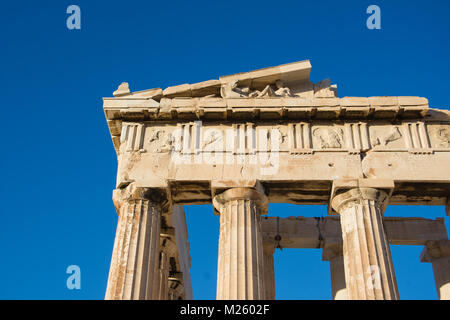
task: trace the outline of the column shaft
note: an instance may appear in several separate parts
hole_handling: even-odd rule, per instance
[[[432,263],[436,286],[438,292],[438,296],[440,300],[450,300],[450,257],[441,258],[436,260]]]
[[[386,192],[371,188],[355,188],[336,196],[332,202],[333,208],[340,213],[343,243],[343,251],[346,283],[349,299],[356,300],[384,300],[399,299],[398,290],[388,240],[383,226],[382,215],[383,202],[388,198]]]
[[[264,269],[264,276],[265,300],[275,300],[275,284],[274,261],[274,249],[275,249],[273,245],[264,245],[263,251]]]
[[[169,261],[168,256],[165,251],[161,251],[160,258],[159,279],[159,292],[158,296],[159,300],[168,300],[169,298],[169,293],[168,295],[169,290],[168,286],[169,268]]]
[[[345,276],[344,260],[343,255],[339,255],[334,257],[329,260],[330,264],[331,283],[332,287],[332,294],[333,300],[348,300],[348,295],[346,287]]]
[[[263,263],[263,253],[262,238],[260,220],[261,209],[259,209],[262,197],[267,204],[265,196],[259,194],[256,190],[249,188],[234,188],[226,191],[222,194],[215,197],[214,203],[220,212],[220,226],[219,249],[218,267],[217,300],[256,300],[265,298]]]
[[[105,299],[110,300],[146,300],[157,299],[158,295],[158,279],[159,257],[160,229],[160,207],[154,203],[144,199],[126,199],[120,205],[118,222]]]
[[[424,249],[421,254],[420,258],[421,262],[431,262],[432,264],[438,296],[440,300],[450,300],[450,240],[442,240],[438,241],[428,241]]]
[[[343,246],[342,242],[338,239],[325,239],[325,244],[323,248],[322,256],[322,260],[329,261],[330,265],[331,284],[332,290],[332,296],[333,300],[348,300],[348,295],[346,286],[345,275],[345,271],[343,255]]]

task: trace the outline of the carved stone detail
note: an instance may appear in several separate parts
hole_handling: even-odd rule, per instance
[[[429,140],[427,131],[424,122],[407,122],[403,124],[403,128],[405,133],[405,137],[408,150],[411,153],[419,154],[426,153],[431,153]]]
[[[442,147],[446,148],[450,147],[450,132],[447,128],[441,127],[434,132],[434,136],[439,142],[439,146]]]
[[[298,123],[294,124],[289,124],[288,127],[289,136],[290,152],[292,154],[305,154],[312,153],[313,151],[311,137],[311,127],[310,123]]]
[[[222,84],[221,90],[221,94],[222,98],[242,98],[249,97],[250,89],[247,87],[242,88],[238,87],[238,82],[239,81],[235,80],[230,82],[223,85]]]
[[[154,129],[154,130],[151,134],[149,141],[151,146],[151,150],[158,153],[165,153],[169,152],[173,149],[174,141],[172,134],[162,129]]]
[[[145,152],[145,149],[143,149],[143,143],[145,132],[145,128],[143,124],[123,124],[120,139],[120,143],[126,143],[125,151],[131,152],[132,151],[138,151]]]
[[[279,141],[280,147],[285,144],[288,140],[288,135],[285,130],[285,127],[283,127],[279,126],[279,127],[274,128],[279,131]]]
[[[254,124],[250,123],[243,124],[233,124],[233,141],[227,142],[228,146],[233,147],[233,154],[250,154],[254,153],[257,147],[256,140],[256,131],[254,127]]]
[[[358,153],[362,151],[366,151],[371,148],[369,146],[368,129],[366,123],[345,123],[346,138],[347,146],[349,153]]]
[[[223,146],[223,132],[218,129],[209,129],[204,133],[202,146],[203,150],[208,151],[222,150]]]
[[[374,147],[379,145],[384,146],[388,145],[389,143],[397,140],[401,138],[402,137],[402,133],[401,132],[397,126],[390,128],[390,130],[388,133],[381,136],[372,138],[371,143],[372,146]]]
[[[323,149],[342,148],[343,144],[343,131],[341,128],[331,127],[321,127],[313,130],[313,136],[319,140],[320,144],[320,148]]]
[[[274,85],[268,84],[262,91],[256,90],[252,90],[247,86],[243,87],[239,87],[238,80],[234,80],[230,82],[222,85],[221,90],[221,94],[222,98],[259,98],[282,97],[293,97],[290,88],[285,86],[282,80],[276,81]]]
[[[274,125],[269,125],[265,123],[237,123],[219,126],[207,124],[203,126],[200,121],[184,123],[179,123],[175,130],[162,126],[145,129],[144,123],[122,125],[121,143],[123,144],[122,151],[135,151],[146,152],[145,148],[155,153],[168,153],[172,151],[188,155],[199,154],[203,152],[228,152],[245,155],[261,152],[288,152],[292,154],[309,154],[319,150],[340,149],[346,150],[350,153],[366,152],[371,149],[378,151],[388,150],[405,151],[412,153],[430,153],[434,151],[429,141],[428,134],[423,123],[406,123],[394,126],[383,123],[369,125],[365,122],[352,122],[336,125],[321,122],[311,122],[285,123]],[[444,148],[450,145],[450,137],[449,130],[444,126],[432,126],[428,129],[434,148]],[[146,141],[145,147],[142,141]]]

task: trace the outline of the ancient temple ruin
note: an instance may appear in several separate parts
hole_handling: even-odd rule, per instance
[[[278,243],[284,248],[316,248],[323,251],[323,260],[329,261],[333,299],[400,299],[389,244],[425,246],[420,261],[432,263],[439,299],[450,299],[450,244],[443,219],[382,217],[387,205],[444,205],[449,216],[450,178],[450,111],[429,108],[428,99],[419,97],[337,97],[337,87],[328,80],[312,83],[309,79],[311,65],[308,60],[226,76],[204,82],[131,92],[127,83],[122,83],[111,98],[105,98],[103,107],[118,160],[117,180],[113,200],[119,217],[105,299],[192,299],[189,245],[183,205],[213,203],[214,214],[220,215],[220,225],[217,288],[217,299],[275,299],[273,251]],[[269,202],[278,203],[328,205],[328,217],[319,219],[300,217],[287,218],[265,217]]]

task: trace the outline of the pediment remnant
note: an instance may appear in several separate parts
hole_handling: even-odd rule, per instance
[[[118,98],[150,98],[158,101],[162,98],[210,98],[214,97],[231,98],[264,98],[287,97],[300,97],[304,98],[313,97],[337,97],[337,85],[331,85],[329,79],[322,80],[316,84],[310,82],[309,77],[311,66],[309,60],[303,61],[241,73],[220,77],[219,80],[212,80],[191,84],[185,84],[169,87],[163,90],[159,88],[146,90],[137,92],[130,92],[128,83],[122,83],[113,95]]]

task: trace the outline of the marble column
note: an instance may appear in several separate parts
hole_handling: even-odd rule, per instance
[[[176,246],[173,241],[174,235],[174,229],[166,227],[161,229],[160,240],[160,254],[159,277],[159,289],[158,300],[169,300],[169,294],[170,288],[169,284],[170,264],[170,258],[176,256]],[[164,225],[168,222],[165,222],[168,217],[163,215],[162,224]]]
[[[427,242],[426,246],[421,254],[421,262],[431,262],[432,264],[438,296],[440,300],[450,300],[450,240],[443,240],[439,241],[431,241]]]
[[[185,300],[185,290],[184,286],[182,282],[183,278],[183,274],[180,272],[171,272],[168,279],[169,281],[169,300]]]
[[[267,213],[268,200],[263,192],[254,188],[232,188],[214,197],[213,204],[220,214],[220,229],[217,286],[217,300],[258,300],[265,299],[264,278],[264,264],[260,214]]]
[[[275,244],[263,244],[263,257],[264,263],[263,267],[264,271],[264,276],[265,300],[275,300],[275,283],[274,262],[274,258]]]
[[[178,286],[179,281],[177,280],[175,284],[172,276],[170,275],[177,271],[171,268],[171,260],[175,259],[177,255],[177,246],[174,240],[174,231],[171,227],[170,229],[164,228],[161,234],[161,248],[160,273],[160,281],[164,282],[163,284],[159,284],[160,288],[160,292],[159,297],[160,300],[173,300],[174,298],[172,287],[175,285]]]
[[[128,188],[114,191],[113,198],[119,217],[109,275],[105,299],[110,300],[149,300],[158,299],[159,258],[161,206],[153,200],[152,191],[146,188]]]
[[[332,290],[332,296],[333,300],[348,300],[348,295],[346,287],[344,262],[342,242],[329,243],[325,242],[325,245],[323,249],[322,260],[325,261],[329,261],[330,265],[331,284]]]
[[[399,299],[399,295],[392,260],[389,244],[383,224],[383,212],[388,196],[384,191],[373,188],[360,188],[351,189],[335,195],[331,203],[334,210],[340,214],[343,243],[343,250],[346,284],[349,300],[394,300]]]
[[[169,267],[169,259],[167,254],[165,251],[161,251],[160,254],[159,280],[159,288],[158,299],[161,300],[168,300],[169,298],[169,290],[168,286],[169,286],[168,280],[170,268]]]

